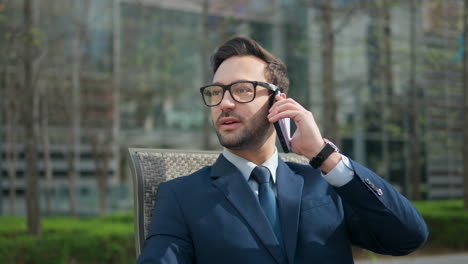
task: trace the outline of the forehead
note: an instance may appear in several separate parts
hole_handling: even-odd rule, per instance
[[[235,56],[227,59],[221,64],[215,73],[213,79],[213,83],[228,84],[239,80],[260,81],[266,82],[265,74],[264,74],[267,64],[259,58],[252,56]]]

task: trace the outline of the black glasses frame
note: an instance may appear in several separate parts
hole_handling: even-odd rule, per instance
[[[212,84],[201,87],[200,90],[202,97],[203,100],[206,106],[211,107],[218,106],[216,105],[222,104],[221,103],[224,98],[224,97],[226,90],[228,90],[231,96],[236,102],[241,103],[248,103],[253,101],[256,97],[256,90],[257,86],[261,86],[268,89],[274,93],[275,92],[279,90],[279,87],[273,84],[264,82],[254,81],[237,81],[230,84],[225,85],[221,84]],[[232,86],[240,83],[249,83],[253,84],[254,88],[254,94],[252,99],[248,101],[244,102],[238,101],[233,95],[231,89]],[[220,101],[216,104],[212,105],[207,103],[204,96],[203,95],[204,90],[209,87],[211,87],[212,86],[218,86],[223,88],[223,93]]]

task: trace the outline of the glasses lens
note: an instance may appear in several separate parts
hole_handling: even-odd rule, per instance
[[[241,82],[232,85],[231,90],[234,99],[240,102],[249,102],[253,100],[255,95],[255,89],[254,84],[247,82]]]
[[[222,100],[223,94],[223,88],[219,86],[208,86],[204,88],[203,92],[202,92],[205,103],[210,106],[215,105],[217,105]]]

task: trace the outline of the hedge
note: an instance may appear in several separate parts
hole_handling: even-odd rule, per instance
[[[97,218],[46,217],[42,219],[43,233],[37,237],[32,237],[26,233],[26,219],[15,217],[0,217],[0,263],[55,264],[106,264],[135,263],[133,216],[130,213]],[[430,231],[428,244],[449,249],[468,249],[468,211],[463,211],[463,201],[457,200],[455,201],[427,201],[414,203],[425,219]]]
[[[26,263],[30,264],[49,263],[65,264],[72,263],[76,264],[87,263],[91,264],[116,263],[135,263],[134,232],[131,214],[91,219],[77,219],[65,217],[43,218],[42,223],[43,233],[35,238],[27,234],[25,218],[4,217],[0,218],[0,255],[1,263]]]
[[[421,213],[427,224],[430,232],[429,236],[428,243],[434,246],[450,249],[468,249],[468,211],[463,209],[463,201],[459,200],[447,200],[443,201],[433,201],[415,202],[414,204]]]

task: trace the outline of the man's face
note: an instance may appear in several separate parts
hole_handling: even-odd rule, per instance
[[[236,150],[240,150],[255,149],[261,146],[272,133],[272,128],[266,117],[268,113],[268,109],[269,93],[267,88],[257,86],[256,98],[251,103],[238,103],[233,99],[227,90],[220,105],[211,108],[212,119],[221,145],[229,149]],[[213,78],[213,83],[217,83],[226,85],[241,80],[267,82],[263,72],[267,64],[260,59],[253,56],[235,56],[226,60],[220,65]]]

